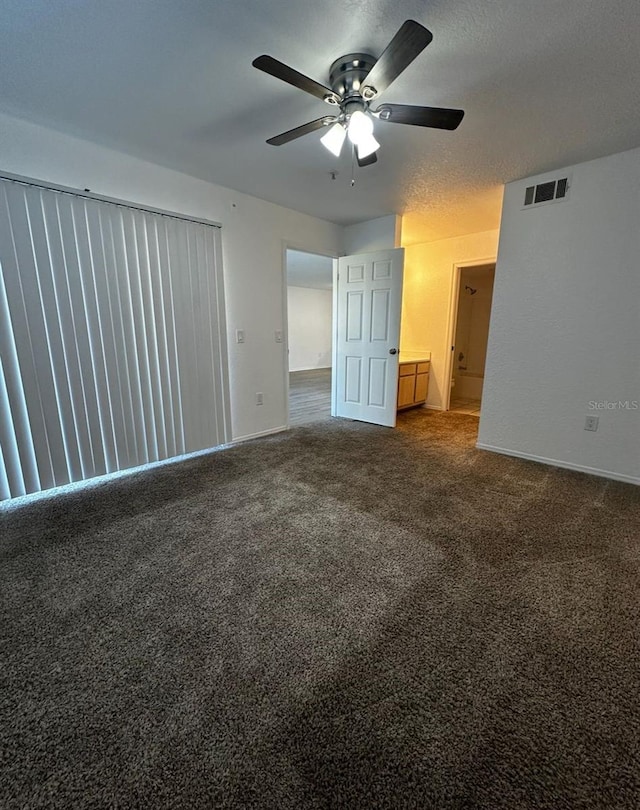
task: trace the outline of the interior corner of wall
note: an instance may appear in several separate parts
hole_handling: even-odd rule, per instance
[[[398,215],[399,224],[397,226],[397,235],[399,239],[399,246],[407,248],[407,246],[405,243],[407,232],[407,214]]]
[[[395,217],[395,228],[394,247],[397,248],[402,247],[402,229],[403,219],[402,215],[396,214]]]

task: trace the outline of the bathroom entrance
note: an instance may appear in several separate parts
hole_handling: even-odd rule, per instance
[[[495,271],[495,263],[458,268],[459,283],[453,328],[452,355],[450,384],[449,410],[480,417],[482,395]]]

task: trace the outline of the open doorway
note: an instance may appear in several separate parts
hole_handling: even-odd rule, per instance
[[[332,257],[287,248],[286,256],[287,328],[289,391],[289,423],[291,427],[331,418],[332,324],[333,294],[333,261]]]
[[[452,349],[452,362],[449,410],[480,417],[482,394],[495,271],[495,264],[486,264],[480,266],[460,267],[457,304],[455,315],[455,328]]]

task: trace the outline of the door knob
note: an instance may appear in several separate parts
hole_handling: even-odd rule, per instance
[[[389,354],[392,355],[393,355],[397,354],[397,350],[396,348],[392,348],[389,350]]]

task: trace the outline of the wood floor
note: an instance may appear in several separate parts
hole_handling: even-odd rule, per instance
[[[292,427],[330,419],[331,378],[331,368],[324,368],[293,372],[289,372],[289,407],[290,415],[289,422]],[[449,410],[468,415],[480,417],[480,401],[469,399],[453,399]]]
[[[289,373],[289,403],[290,415],[289,422],[292,427],[325,420],[330,418],[331,385],[331,368],[324,368],[293,372]]]

